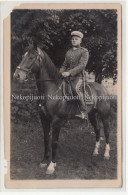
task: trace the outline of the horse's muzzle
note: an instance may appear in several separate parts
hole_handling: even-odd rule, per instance
[[[27,75],[23,78],[21,78],[20,74],[17,72],[16,71],[13,75],[13,79],[14,81],[18,81],[20,83],[27,82],[28,80]]]

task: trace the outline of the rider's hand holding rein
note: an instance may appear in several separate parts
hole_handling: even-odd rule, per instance
[[[67,77],[71,75],[70,74],[69,72],[63,72],[62,75],[63,77]]]

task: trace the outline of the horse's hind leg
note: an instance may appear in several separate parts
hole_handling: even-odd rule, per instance
[[[90,112],[89,115],[89,119],[91,123],[94,128],[94,129],[96,136],[96,142],[95,147],[93,152],[93,156],[97,156],[99,154],[100,142],[100,131],[99,122],[99,118],[98,113],[94,110]]]
[[[105,118],[106,117],[102,118],[104,128],[104,132],[106,140],[106,144],[105,148],[104,159],[105,159],[109,160],[110,156],[109,152],[110,152],[109,138],[109,129],[110,131],[108,118],[109,117]]]
[[[58,117],[55,117],[52,123],[52,160],[49,165],[47,169],[46,175],[47,174],[53,174],[55,170],[56,164],[56,154],[58,143],[59,135],[60,131],[61,121]]]

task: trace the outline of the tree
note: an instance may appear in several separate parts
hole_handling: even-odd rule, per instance
[[[11,17],[11,52],[12,50],[11,57],[12,71],[14,71],[16,66],[20,61],[26,47],[27,47],[27,42],[31,40],[37,44],[38,46],[46,51],[58,68],[62,65],[66,51],[71,47],[70,42],[70,35],[71,31],[76,30],[83,32],[84,36],[82,46],[87,47],[89,51],[90,55],[89,61],[87,65],[86,70],[95,74],[97,82],[101,82],[104,77],[111,78],[111,76],[116,83],[117,73],[117,17],[116,10],[13,10]]]

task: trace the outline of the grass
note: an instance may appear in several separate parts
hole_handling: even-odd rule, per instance
[[[43,130],[39,118],[33,118],[29,116],[26,121],[22,117],[14,123],[12,119],[11,128],[11,179],[21,180],[24,179],[37,179],[41,180],[54,179],[107,179],[116,179],[117,175],[117,140],[116,133],[117,135],[116,126],[116,115],[114,111],[113,119],[111,124],[110,139],[110,143],[111,149],[110,153],[111,157],[109,161],[103,159],[105,144],[105,140],[101,141],[100,155],[96,157],[92,157],[92,153],[95,145],[95,137],[93,133],[93,129],[91,125],[87,128],[84,123],[82,124],[76,120],[71,120],[62,127],[60,134],[57,155],[57,165],[56,170],[54,174],[50,176],[46,175],[46,168],[44,169],[40,168],[39,164],[43,157],[44,150],[43,139]]]

